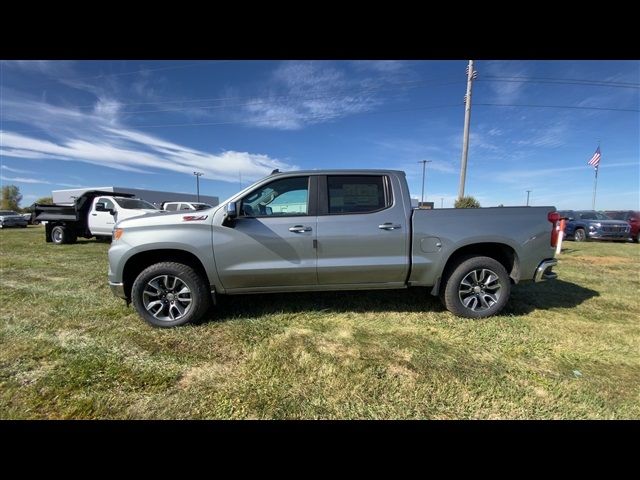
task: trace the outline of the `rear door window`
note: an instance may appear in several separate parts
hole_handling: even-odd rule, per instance
[[[363,176],[350,175],[350,176],[327,176],[328,198],[328,213],[332,214],[367,213],[379,211],[391,205],[388,193],[385,177],[369,175]]]

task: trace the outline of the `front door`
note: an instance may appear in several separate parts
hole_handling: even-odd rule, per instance
[[[103,197],[94,199],[94,202],[90,211],[88,221],[90,231],[94,235],[107,236],[111,236],[116,221],[115,217],[108,212],[96,211],[95,206],[98,203],[104,203],[107,210],[108,209],[116,209],[113,200]]]
[[[316,194],[316,176],[292,176],[275,180],[248,193],[239,203],[239,214],[233,225],[214,227],[214,253],[216,265],[224,289],[254,289],[317,285],[315,240],[316,230],[315,202],[309,202]]]
[[[320,285],[347,284],[389,284],[404,283],[407,279],[409,260],[409,212],[405,211],[400,184],[396,178],[383,175],[327,175],[319,178],[320,198],[318,206],[317,236],[318,280]]]

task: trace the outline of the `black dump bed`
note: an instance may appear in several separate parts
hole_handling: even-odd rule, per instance
[[[32,209],[33,213],[32,218],[38,221],[54,221],[71,222],[75,221],[86,222],[86,218],[88,211],[91,207],[93,199],[98,196],[134,197],[134,195],[127,193],[92,190],[84,193],[78,197],[73,205],[53,204],[33,204]]]

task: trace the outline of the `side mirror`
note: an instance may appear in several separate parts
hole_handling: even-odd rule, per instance
[[[226,217],[230,219],[234,219],[237,218],[238,214],[237,207],[237,202],[230,202],[226,207]]]
[[[104,202],[97,202],[95,206],[95,210],[101,212],[109,212],[112,216],[116,216],[116,211],[113,209],[107,209]]]

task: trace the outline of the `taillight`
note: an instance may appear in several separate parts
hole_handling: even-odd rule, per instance
[[[558,223],[561,217],[557,211],[548,213],[548,221],[552,223],[552,227],[551,238],[550,243],[551,247],[556,247],[559,234],[559,228]]]

